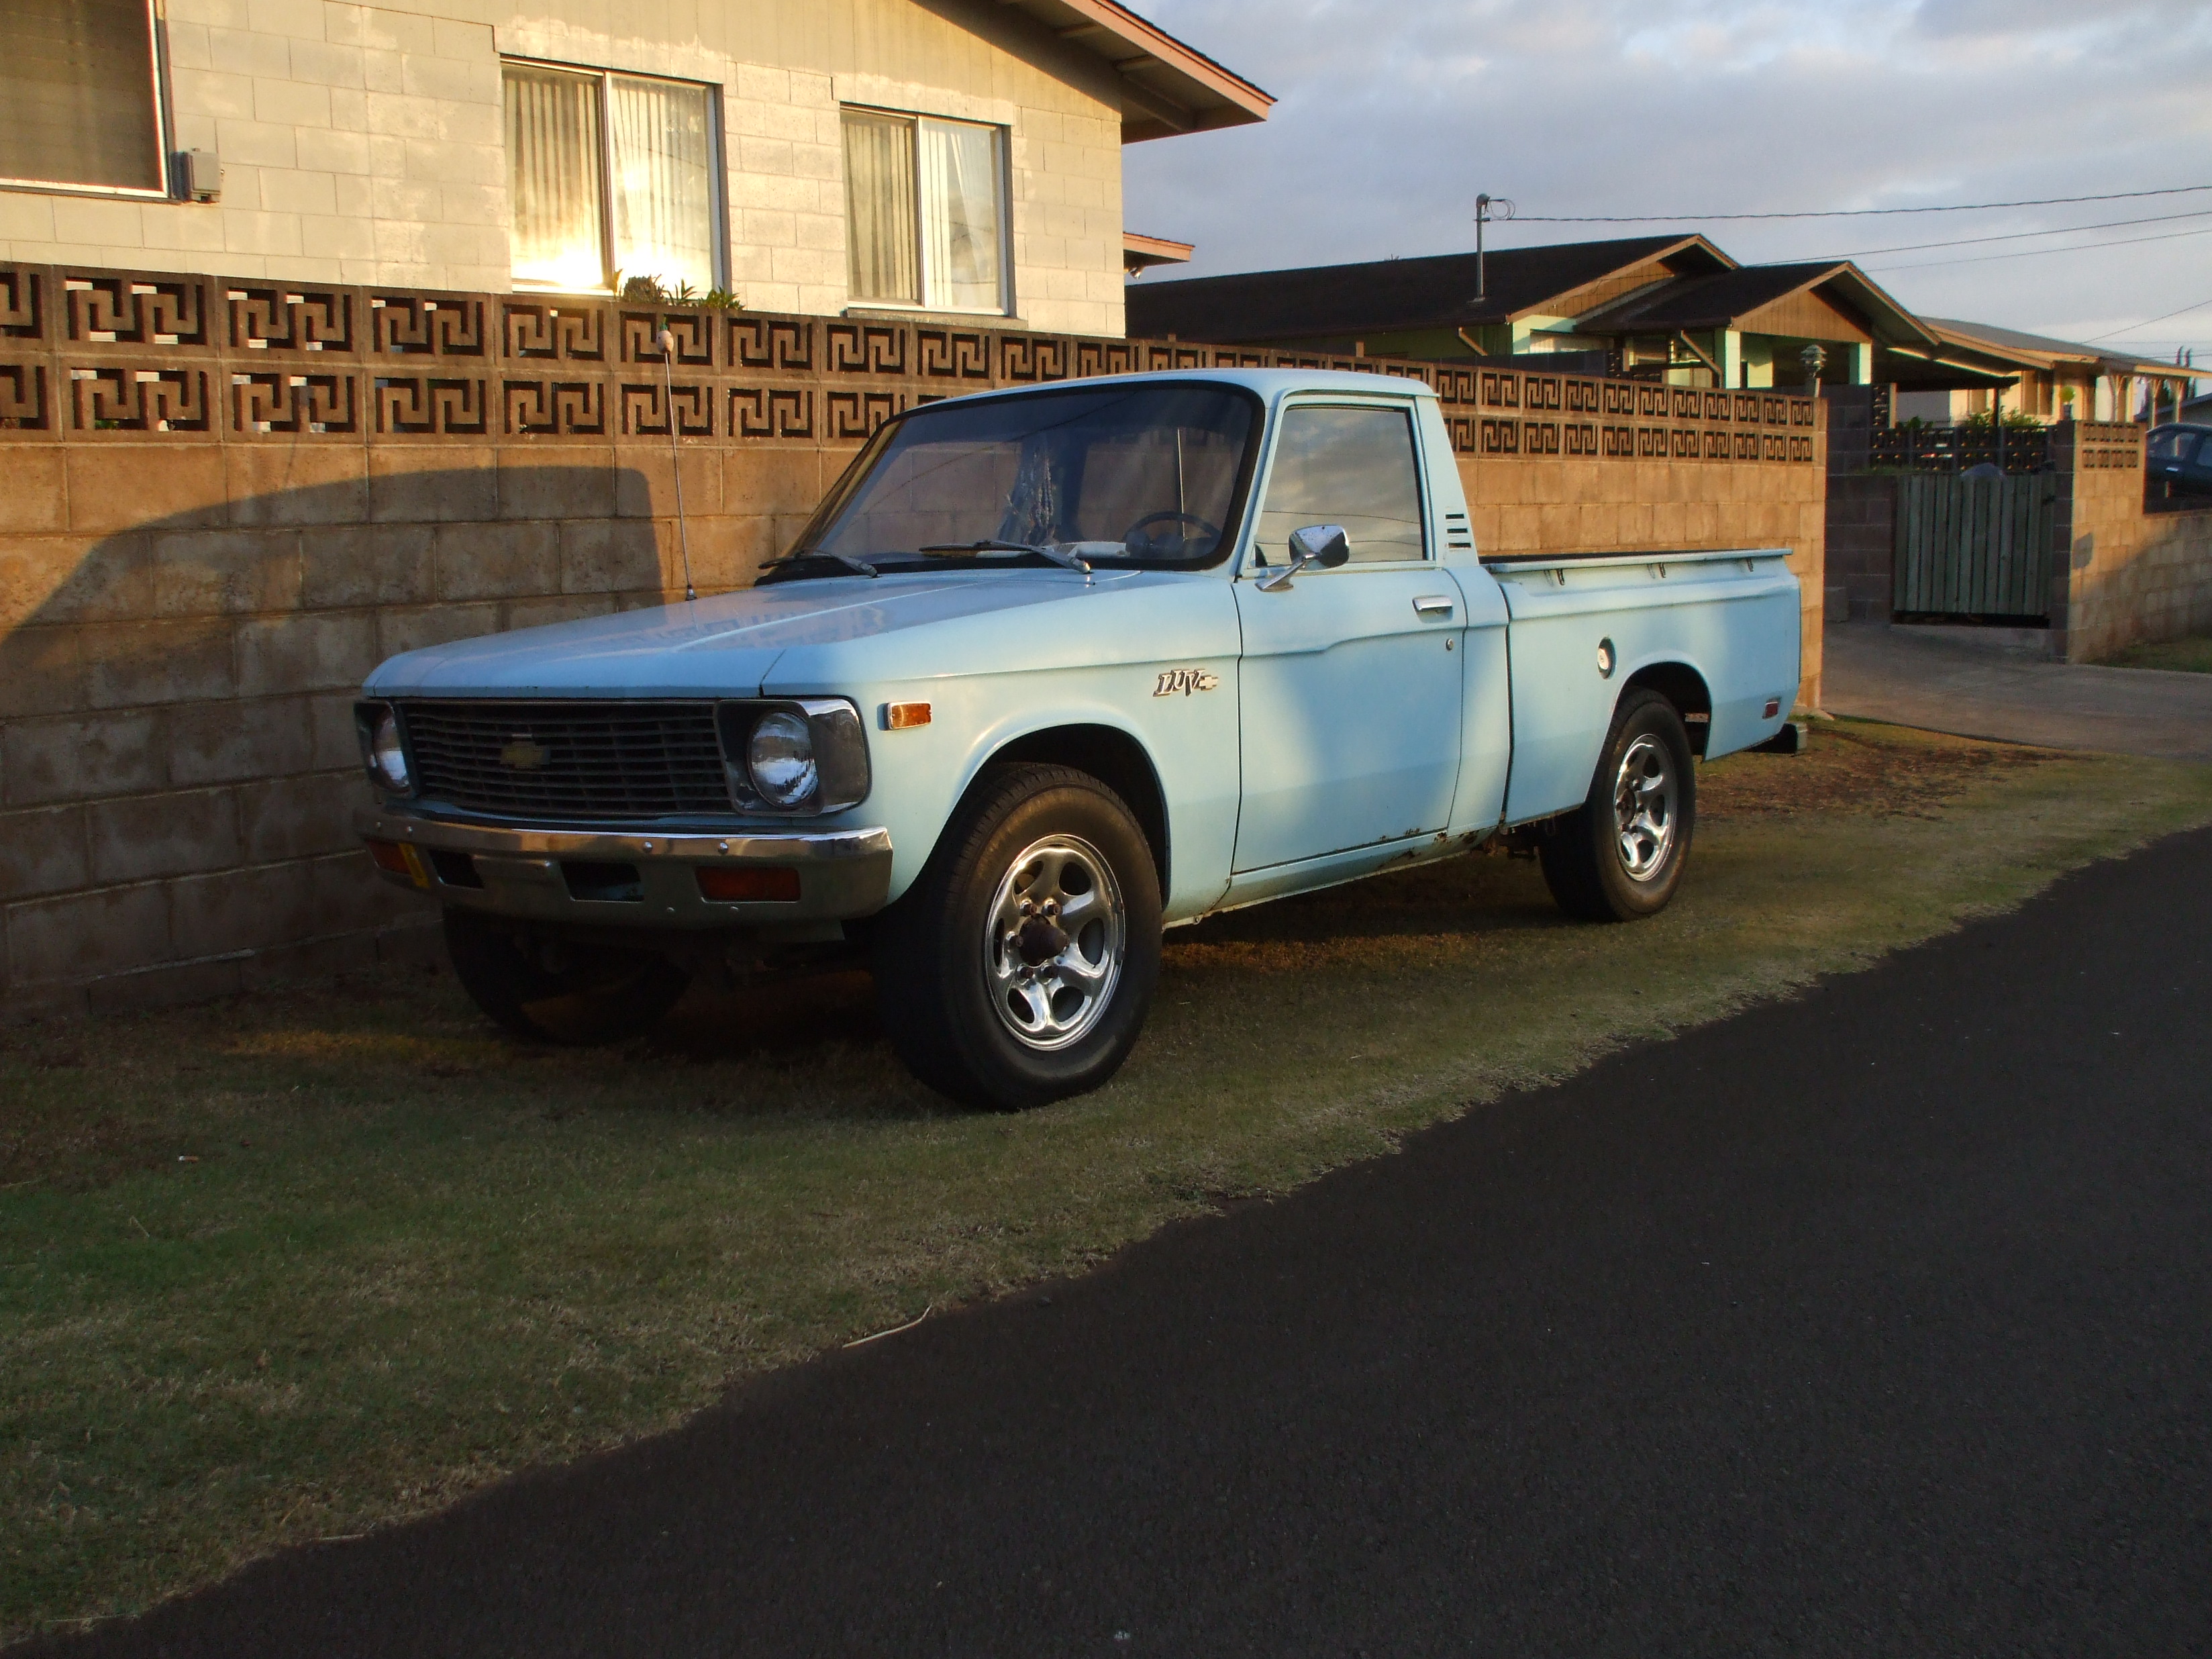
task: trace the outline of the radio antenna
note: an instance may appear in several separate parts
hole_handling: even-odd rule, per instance
[[[685,583],[686,602],[696,602],[697,597],[692,577],[688,549],[688,532],[684,506],[678,434],[678,416],[672,392],[672,362],[676,342],[672,331],[664,326],[656,338],[663,355],[665,404],[669,424],[675,502],[679,533],[679,544]]]

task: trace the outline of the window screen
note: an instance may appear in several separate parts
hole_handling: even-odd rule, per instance
[[[1003,310],[1006,305],[1002,135],[997,127],[848,108],[844,120],[849,290],[853,298],[969,311]]]
[[[0,178],[28,182],[165,193],[164,158],[155,95],[153,25],[148,0],[9,0],[0,13],[5,50],[0,52]]]
[[[1255,529],[1256,544],[1270,562],[1289,560],[1288,538],[1299,527],[1323,523],[1344,526],[1354,562],[1414,561],[1425,556],[1418,473],[1410,414],[1401,410],[1341,406],[1292,406],[1282,416],[1264,502]]]

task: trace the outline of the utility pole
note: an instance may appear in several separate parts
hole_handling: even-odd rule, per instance
[[[1480,301],[1486,301],[1486,273],[1484,227],[1495,217],[1501,222],[1513,219],[1516,210],[1516,204],[1510,199],[1492,197],[1487,193],[1478,194],[1475,220],[1477,235],[1478,283],[1476,299]]]

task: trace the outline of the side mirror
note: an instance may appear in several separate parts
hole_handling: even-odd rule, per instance
[[[1276,591],[1288,586],[1296,576],[1312,568],[1336,568],[1349,562],[1352,555],[1347,535],[1342,526],[1323,524],[1304,526],[1292,532],[1287,544],[1292,562],[1280,570],[1270,572],[1255,584],[1260,591]]]

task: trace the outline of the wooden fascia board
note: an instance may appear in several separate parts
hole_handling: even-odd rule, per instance
[[[1122,94],[1138,111],[1167,131],[1185,131],[1264,121],[1275,101],[1273,96],[1112,0],[1000,0],[1000,4],[1022,9],[1066,41],[1112,64]],[[1144,124],[1125,122],[1125,135]]]
[[[1990,340],[1986,337],[1931,326],[1948,357],[1958,353],[1981,357],[2013,369],[2026,368],[2049,373],[2063,364],[2081,368],[2095,373],[2101,360],[2092,353],[2060,354]]]
[[[1586,315],[1577,307],[1575,297],[1639,265],[1661,263],[1689,247],[1698,246],[1712,254],[1728,269],[1736,268],[1736,262],[1700,234],[1693,234],[1601,273],[1558,294],[1509,313],[1505,320],[1516,323],[1537,315],[1562,316],[1574,319],[1577,325],[1602,317],[1606,313],[1629,304],[1668,283],[1682,279],[1667,271],[1636,289],[1604,302]]]
[[[1900,332],[1932,344],[1939,338],[1936,331],[1891,297],[1849,260],[1842,262],[1820,281],[1832,282],[1858,291],[1857,309],[1869,316],[1869,330],[1879,342],[1881,335],[1875,325],[1882,319],[1875,313],[1885,313],[1893,325],[1901,325]]]

